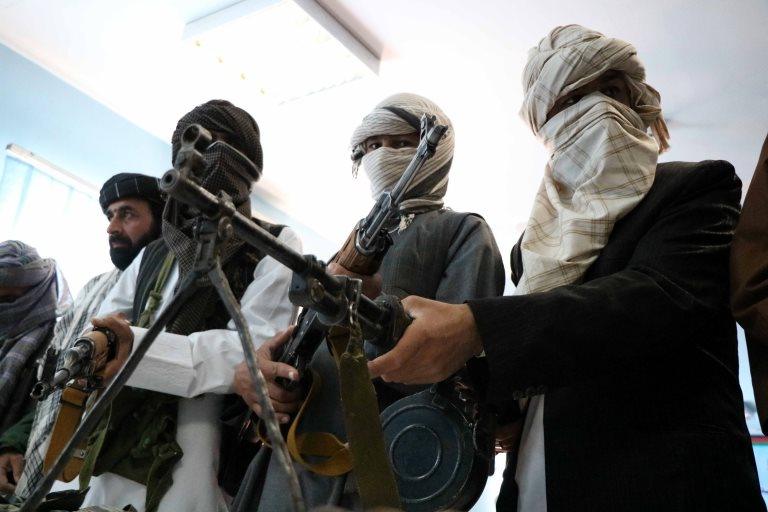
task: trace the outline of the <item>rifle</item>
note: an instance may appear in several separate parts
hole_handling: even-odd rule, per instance
[[[387,251],[392,244],[392,239],[386,227],[387,222],[398,212],[407,190],[417,173],[434,154],[448,127],[435,124],[436,117],[423,114],[420,121],[420,140],[413,158],[392,190],[383,192],[367,215],[356,224],[339,252],[332,260],[350,271],[360,275],[371,276],[377,272]],[[285,363],[296,368],[301,376],[305,376],[305,371],[318,347],[326,337],[328,330],[327,324],[319,320],[316,312],[304,309],[297,322],[298,326],[294,331],[290,340],[278,350],[275,356],[277,361]],[[301,383],[278,377],[277,382],[288,391],[295,389]]]
[[[103,328],[94,328],[92,331],[76,339],[70,348],[65,351],[62,357],[61,364],[57,366],[53,375],[46,376],[44,371],[43,378],[36,383],[30,395],[34,399],[39,401],[45,398],[54,390],[62,388],[73,379],[83,378],[86,382],[85,390],[95,390],[101,383],[98,375],[108,361],[112,360],[116,356],[117,344],[115,335],[111,330]]]
[[[324,264],[311,255],[303,255],[291,249],[249,218],[238,212],[230,197],[221,191],[217,196],[200,186],[198,181],[207,168],[202,153],[212,144],[211,134],[200,125],[190,125],[181,135],[182,146],[173,168],[165,173],[160,180],[160,189],[175,199],[193,207],[198,215],[195,236],[197,244],[195,263],[191,272],[182,279],[172,299],[148,329],[141,344],[134,350],[120,371],[108,384],[54,461],[46,475],[35,487],[19,512],[34,512],[77,447],[93,429],[131,376],[157,336],[177,314],[191,296],[203,285],[213,284],[232,319],[240,336],[247,365],[264,414],[268,436],[279,462],[288,477],[294,511],[305,510],[300,488],[271,405],[263,376],[259,370],[254,346],[243,315],[222,271],[217,252],[218,243],[236,234],[240,239],[258,249],[293,271],[290,298],[294,304],[317,311],[319,320],[329,325],[353,325],[361,330],[365,339],[379,343],[391,344],[400,337],[406,323],[397,317],[403,314],[402,308],[393,307],[397,299],[375,302],[360,294],[359,280],[327,274]],[[230,146],[231,152],[243,160],[248,158]]]

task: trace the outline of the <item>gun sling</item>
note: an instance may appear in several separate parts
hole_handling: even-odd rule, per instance
[[[360,333],[355,334],[348,328],[335,326],[330,329],[327,339],[339,371],[341,395],[345,418],[345,426],[350,442],[344,442],[329,432],[297,432],[307,406],[322,386],[320,376],[313,370],[311,387],[288,432],[287,439],[288,448],[294,460],[315,473],[326,476],[340,476],[354,469],[360,498],[364,508],[389,507],[400,509],[400,500],[396,482],[387,456],[376,396],[368,371],[366,358],[363,352]],[[263,443],[268,444],[260,421],[257,431]],[[307,457],[322,457],[320,462],[310,462]]]
[[[63,391],[60,398],[60,408],[52,431],[50,443],[45,457],[43,467],[46,472],[50,469],[79,424],[86,407],[90,393],[83,390],[73,385],[69,385]],[[74,454],[67,464],[60,477],[63,481],[68,482],[72,480],[79,474],[83,464],[87,443],[85,439],[77,448]]]

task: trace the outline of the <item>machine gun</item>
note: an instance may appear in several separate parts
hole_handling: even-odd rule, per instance
[[[420,169],[434,154],[448,127],[435,124],[436,117],[425,114],[420,119],[420,140],[413,158],[392,190],[383,192],[378,198],[368,215],[357,223],[333,261],[350,271],[360,275],[371,276],[377,272],[387,251],[392,244],[392,240],[386,226],[392,217],[397,214],[410,184]],[[319,320],[316,311],[304,310],[298,320],[298,327],[294,330],[291,339],[276,352],[276,360],[294,367],[303,375],[316,350],[325,338],[328,330],[327,325]],[[277,382],[287,390],[294,390],[300,383],[279,377]],[[398,307],[391,303],[389,307]],[[382,301],[390,301],[386,297]]]
[[[280,465],[286,473],[294,510],[305,511],[300,487],[271,404],[265,380],[258,367],[254,345],[244,317],[230,288],[218,257],[218,245],[234,235],[294,271],[289,296],[293,303],[316,312],[318,320],[326,325],[351,325],[361,331],[364,338],[373,342],[391,344],[400,337],[406,324],[402,308],[396,298],[375,302],[360,294],[359,280],[330,275],[325,269],[325,265],[313,256],[300,254],[283,243],[249,218],[240,213],[226,193],[213,194],[199,185],[199,181],[206,171],[207,165],[202,153],[213,143],[211,134],[201,126],[195,124],[186,128],[181,137],[181,149],[174,163],[175,167],[164,174],[159,183],[161,190],[176,200],[188,205],[197,216],[194,232],[197,246],[193,269],[181,279],[173,297],[145,333],[142,343],[136,347],[120,371],[105,388],[50,467],[46,475],[29,495],[19,512],[34,512],[78,446],[94,428],[138,366],[140,361],[165,326],[174,319],[186,302],[203,286],[213,285],[233,321],[240,336],[245,358],[262,410],[269,440]],[[248,160],[243,154],[220,140],[235,158]]]

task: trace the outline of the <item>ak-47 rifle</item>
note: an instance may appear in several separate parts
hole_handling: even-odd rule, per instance
[[[69,382],[75,379],[84,379],[86,383],[86,388],[93,389],[100,385],[98,374],[108,362],[115,357],[117,349],[116,337],[111,330],[103,328],[95,328],[89,333],[76,339],[72,346],[64,352],[60,364],[56,365],[54,374],[49,376],[43,375],[43,379],[36,383],[31,392],[31,397],[36,400],[42,400],[55,390],[64,387]]]
[[[194,268],[182,279],[173,297],[147,330],[141,343],[133,351],[121,369],[106,387],[51,465],[45,476],[36,486],[19,512],[34,512],[81,442],[86,439],[135,370],[157,336],[179,312],[189,299],[202,286],[213,285],[231,317],[239,334],[247,365],[264,414],[267,433],[279,463],[287,474],[294,511],[305,511],[299,484],[270,402],[265,380],[259,369],[253,342],[245,320],[223,272],[218,257],[218,244],[233,236],[258,249],[293,271],[289,297],[293,304],[317,311],[320,320],[330,325],[350,326],[362,332],[362,338],[377,343],[392,343],[401,336],[405,322],[397,317],[404,313],[396,297],[374,302],[360,293],[359,280],[330,275],[325,269],[325,265],[310,255],[303,255],[295,251],[238,211],[228,195],[222,192],[218,196],[198,185],[198,179],[207,166],[202,155],[212,144],[212,135],[201,126],[195,124],[186,128],[181,137],[182,147],[173,169],[165,173],[159,182],[161,190],[173,198],[190,206],[197,215],[195,235],[197,247]],[[387,503],[374,501],[373,507]],[[233,154],[240,154],[236,149],[229,147]]]
[[[392,239],[386,227],[391,218],[398,213],[401,204],[405,198],[405,194],[417,173],[434,154],[448,127],[435,124],[435,116],[423,114],[420,123],[420,140],[414,156],[401,177],[391,191],[385,191],[380,195],[368,215],[359,221],[346,240],[342,248],[332,261],[337,263],[346,269],[359,275],[372,276],[378,271],[385,255],[392,243]],[[326,337],[328,330],[327,323],[322,322],[314,310],[304,310],[300,316],[291,338],[276,354],[276,359],[297,369],[302,377],[318,346]],[[278,382],[287,390],[295,389],[300,383],[288,379],[278,378]]]

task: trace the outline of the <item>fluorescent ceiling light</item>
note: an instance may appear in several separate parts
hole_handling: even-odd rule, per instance
[[[34,153],[14,143],[11,143],[6,146],[6,153],[12,157],[33,167],[43,172],[51,178],[64,184],[92,198],[98,198],[99,194],[99,188],[93,184],[69,172]]]
[[[221,76],[228,84],[227,88],[247,89],[249,93],[269,102],[280,104],[363,78],[374,76],[378,73],[379,59],[314,0],[245,0],[187,24],[184,31],[184,40],[190,50],[190,56],[201,76],[213,73]]]

